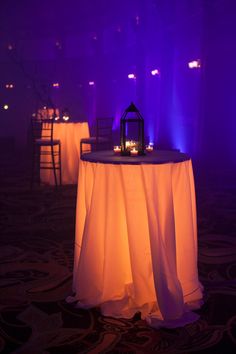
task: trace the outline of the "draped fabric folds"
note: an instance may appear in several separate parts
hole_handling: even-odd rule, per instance
[[[195,194],[191,160],[178,163],[169,163],[157,165],[122,165],[95,163],[81,161],[79,173],[76,220],[76,229],[73,289],[76,295],[73,299],[78,301],[77,306],[87,308],[99,306],[103,314],[108,316],[130,318],[137,312],[141,312],[141,316],[152,326],[157,328],[161,326],[172,327],[180,326],[196,320],[198,316],[194,313],[190,312],[190,308],[199,307],[202,296],[202,287],[198,280],[197,259],[197,236]]]

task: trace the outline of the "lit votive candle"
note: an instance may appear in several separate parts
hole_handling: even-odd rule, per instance
[[[147,153],[148,152],[152,152],[153,150],[153,146],[151,145],[147,145],[146,148]]]
[[[119,146],[114,146],[113,150],[116,155],[117,153],[117,155],[121,153],[121,147]]]
[[[131,149],[130,152],[131,156],[137,156],[138,155],[138,151],[135,147]]]

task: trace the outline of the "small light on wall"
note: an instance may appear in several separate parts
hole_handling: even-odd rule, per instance
[[[136,25],[139,25],[140,23],[140,17],[138,15],[135,17],[136,23]]]
[[[9,107],[6,103],[3,107],[4,110],[8,110]]]
[[[13,84],[7,84],[4,86],[8,89],[10,89],[14,88],[14,85]]]
[[[95,84],[95,82],[93,81],[89,81],[89,86],[94,86]]]
[[[198,60],[194,60],[190,62],[188,62],[188,66],[190,69],[194,69],[202,67],[201,66],[201,64],[200,59],[196,59]]]
[[[58,87],[60,86],[58,82],[57,83],[53,83],[52,86],[56,88],[60,88]]]
[[[13,45],[12,44],[8,44],[7,48],[9,49],[7,50],[13,50]]]
[[[160,73],[159,69],[155,69],[151,71],[151,75],[156,76],[156,75],[160,75]]]
[[[57,40],[55,44],[58,49],[62,49],[62,45],[61,45],[60,41]]]
[[[136,78],[135,74],[131,73],[129,75],[128,73],[128,78],[131,79],[136,79]]]

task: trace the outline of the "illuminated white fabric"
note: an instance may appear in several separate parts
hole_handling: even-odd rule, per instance
[[[77,306],[87,308],[99,306],[103,314],[108,316],[130,318],[139,311],[150,325],[157,328],[161,326],[172,327],[177,327],[196,320],[198,316],[190,311],[190,308],[199,307],[202,296],[202,288],[198,280],[197,259],[197,236],[195,194],[191,160],[183,162],[154,165],[122,165],[95,163],[81,161],[79,173],[76,220],[75,250],[73,288],[77,295],[67,301],[78,301]]]
[[[78,173],[80,154],[80,139],[89,137],[89,128],[87,122],[78,123],[54,123],[54,127],[53,138],[61,140],[61,155],[62,177],[62,184],[77,184],[78,180]],[[41,170],[41,179],[43,183],[54,185],[55,183],[53,172],[52,170]]]

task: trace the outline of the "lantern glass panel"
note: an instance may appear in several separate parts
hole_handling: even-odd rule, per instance
[[[127,125],[127,122],[125,127],[126,129],[126,146],[129,145],[131,149],[131,147],[137,147],[135,148],[139,149],[139,144],[140,146],[139,141],[139,122],[134,121],[130,121]]]
[[[141,115],[138,110],[132,102],[131,104],[125,111],[121,119],[120,125],[121,141],[121,155],[130,155],[130,151],[135,148],[138,152],[139,155],[144,155],[144,121]]]

